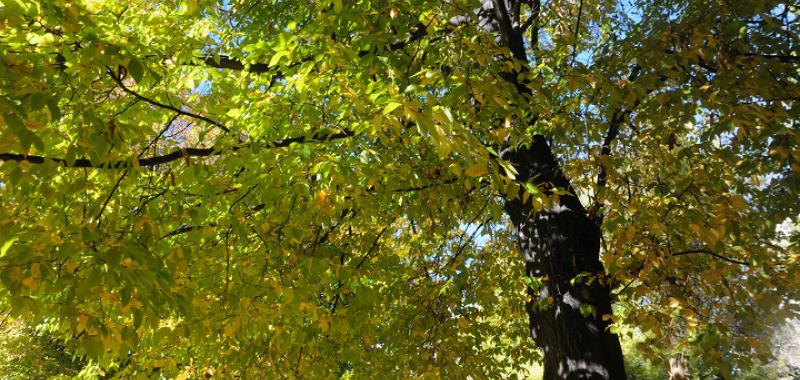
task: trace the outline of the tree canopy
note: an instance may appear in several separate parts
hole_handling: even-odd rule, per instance
[[[704,365],[727,377],[756,360],[770,358],[769,327],[798,311],[800,256],[798,234],[777,227],[798,223],[800,184],[800,36],[798,2],[767,0],[494,0],[328,0],[210,1],[4,0],[0,15],[0,304],[18,317],[41,323],[108,375],[304,378],[400,376],[484,379],[515,371],[542,357],[530,337],[525,303],[552,278],[527,276],[515,229],[504,210],[504,201],[522,201],[536,214],[555,210],[571,192],[600,229],[602,273],[579,273],[571,282],[600,282],[612,290],[613,312],[593,317],[609,322],[615,334],[644,334],[639,348],[654,358],[692,349],[703,352]],[[570,185],[561,187],[524,176],[502,149],[536,146],[537,135],[545,137]],[[543,297],[530,307],[547,308],[552,298]],[[591,304],[580,305],[585,316],[599,313]]]

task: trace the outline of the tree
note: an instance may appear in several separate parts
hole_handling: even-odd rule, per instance
[[[44,321],[88,358],[117,374],[215,374],[219,376],[323,377],[376,375],[465,377],[495,376],[539,357],[529,335],[540,349],[545,379],[625,379],[618,333],[634,325],[649,338],[640,347],[654,354],[666,345],[700,347],[707,363],[725,375],[770,352],[758,329],[796,312],[798,246],[776,246],[776,224],[797,219],[800,160],[798,118],[798,4],[782,1],[417,0],[355,1],[8,1],[2,6],[0,126],[0,258],[3,301],[18,315]]]

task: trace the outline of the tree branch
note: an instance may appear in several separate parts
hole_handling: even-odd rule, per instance
[[[601,147],[600,157],[607,157],[611,155],[611,145],[618,135],[625,119],[629,117],[635,109],[641,102],[642,98],[637,98],[630,107],[626,109],[621,106],[613,114],[610,120],[608,128]],[[591,218],[598,226],[602,225],[603,219],[602,208],[604,204],[596,198],[591,208]],[[607,186],[607,171],[605,166],[601,162],[596,182],[597,186],[597,191],[596,196]],[[632,82],[639,78],[641,71],[641,67],[636,65],[632,70],[628,77],[628,82]],[[653,92],[655,88],[645,90],[645,97]],[[666,77],[660,77],[659,83],[666,80]]]
[[[204,228],[210,228],[217,227],[217,223],[210,223],[205,225],[195,226],[186,225],[184,224],[168,233],[160,237],[160,239],[164,239],[172,237],[178,235],[190,232],[191,231]]]
[[[488,206],[492,198],[487,196],[487,200],[479,211],[477,215],[466,225],[467,227],[464,232],[459,238],[458,247],[456,252],[447,262],[444,267],[448,267],[454,263],[456,259],[460,256],[465,248],[473,241],[475,236],[483,227],[485,225],[491,221],[494,218],[491,216],[477,226],[470,235],[467,241],[463,241],[467,229],[481,217]]]
[[[82,158],[69,162],[66,159],[13,153],[0,153],[0,161],[27,161],[32,164],[43,164],[47,161],[53,161],[65,167],[78,168],[125,169],[137,166],[154,166],[178,160],[183,158],[217,156],[222,155],[224,151],[235,152],[251,146],[257,143],[250,143],[234,146],[226,149],[212,148],[179,148],[168,154],[130,160],[122,160],[107,162],[93,163],[90,159]],[[325,130],[319,131],[310,136],[299,136],[267,142],[261,147],[268,149],[287,147],[294,143],[300,144],[305,143],[325,142],[352,137],[356,134],[350,130],[346,129],[332,134]]]
[[[229,128],[218,122],[207,117],[186,111],[180,109],[170,105],[164,104],[148,98],[125,86],[120,76],[115,75],[111,69],[107,67],[107,73],[117,84],[122,90],[138,99],[157,107],[170,110],[184,116],[186,116],[207,122],[212,125],[222,130],[227,133],[230,132]]]
[[[265,63],[254,63],[247,66],[237,59],[224,55],[218,55],[213,57],[210,56],[202,58],[202,62],[207,66],[215,68],[239,71],[245,71],[252,73],[266,73],[271,71],[269,65]],[[273,70],[277,75],[281,75],[279,71]]]
[[[272,73],[277,77],[282,77],[283,73],[275,67],[271,67],[265,63],[253,63],[246,66],[241,60],[224,55],[218,55],[216,56],[209,56],[200,58],[204,65],[215,68],[249,72],[257,74],[262,73]],[[428,31],[425,24],[419,23],[406,39],[401,40],[390,43],[387,47],[387,51],[396,51],[402,49],[426,36]],[[305,62],[312,61],[314,56],[309,56],[291,64],[289,67],[293,67]],[[374,52],[370,50],[363,50],[358,53],[358,57],[363,57]]]
[[[537,51],[539,42],[539,20],[541,13],[541,0],[533,0],[530,5],[532,14],[530,20],[533,20],[531,26],[530,46],[532,50],[534,59],[535,59],[537,64],[540,62],[539,57],[535,56]]]
[[[692,254],[707,254],[724,261],[731,263],[749,267],[751,265],[746,262],[733,259],[723,256],[712,251],[707,249],[691,249],[693,250],[688,250],[680,252],[674,253],[671,256],[675,257],[680,256]]]
[[[796,63],[800,62],[800,56],[796,56],[776,54],[756,53],[749,52],[733,51],[738,55],[744,56],[744,57],[768,59],[777,60],[784,63]]]
[[[359,269],[366,261],[370,257],[374,250],[378,248],[378,244],[381,237],[388,228],[393,224],[395,219],[392,219],[376,236],[371,246],[358,263],[355,267],[355,269]]]
[[[580,0],[576,23],[575,28],[573,34],[574,41],[572,55],[572,64],[573,66],[576,59],[579,41],[578,36],[579,36],[580,26],[584,4],[583,0]]]

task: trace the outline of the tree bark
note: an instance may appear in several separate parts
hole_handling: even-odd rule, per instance
[[[531,146],[505,150],[502,155],[516,166],[520,183],[531,181],[544,191],[556,187],[567,190],[568,194],[559,196],[560,205],[535,213],[530,203],[523,203],[519,197],[512,199],[506,198],[505,209],[517,231],[519,243],[528,276],[545,280],[539,290],[529,286],[530,299],[526,305],[532,337],[544,354],[544,380],[603,379],[626,380],[622,353],[618,337],[609,331],[609,322],[602,317],[611,314],[610,288],[605,284],[603,267],[599,259],[600,229],[589,217],[554,157],[547,141],[543,136],[535,136]],[[576,279],[580,273],[587,276]]]

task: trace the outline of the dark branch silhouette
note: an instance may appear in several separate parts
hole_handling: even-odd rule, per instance
[[[707,254],[714,257],[727,262],[744,266],[751,266],[746,262],[737,260],[726,257],[707,249],[695,249],[691,250],[688,250],[672,254],[673,257],[694,254]]]
[[[112,70],[108,69],[107,71],[109,75],[117,84],[122,90],[140,100],[157,107],[170,110],[182,115],[207,122],[215,127],[220,129],[227,133],[231,130],[224,125],[214,120],[204,116],[183,110],[179,108],[170,105],[164,104],[146,97],[131,89],[124,85],[121,76],[114,74]]]
[[[271,141],[263,144],[255,143],[250,143],[224,148],[179,148],[167,154],[128,160],[120,160],[108,162],[93,162],[89,159],[82,158],[71,161],[61,158],[48,157],[13,153],[0,153],[0,161],[26,161],[33,164],[43,164],[47,161],[55,162],[65,167],[78,168],[120,169],[138,166],[143,167],[164,164],[184,158],[218,156],[226,152],[235,152],[253,145],[268,149],[288,147],[293,144],[324,142],[347,138],[356,135],[353,131],[346,129],[336,133],[325,130],[319,131],[309,136],[299,136]]]

